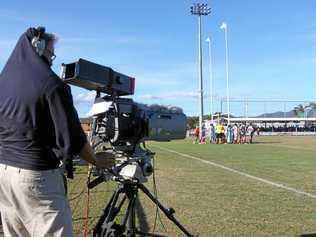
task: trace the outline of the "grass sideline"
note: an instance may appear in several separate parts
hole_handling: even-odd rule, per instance
[[[168,207],[173,207],[176,211],[177,218],[189,229],[201,236],[299,236],[316,233],[316,199],[255,180],[251,178],[167,151],[162,149],[169,149],[221,165],[257,177],[298,190],[316,195],[316,166],[315,147],[316,137],[285,137],[256,137],[256,143],[251,145],[236,145],[192,144],[192,140],[175,141],[166,143],[150,142],[147,146],[156,152],[155,160],[156,166],[156,179],[159,197],[160,201]],[[85,196],[80,194],[84,189],[86,178],[86,172],[80,167],[74,180],[69,183],[69,199],[76,198],[70,202],[73,212],[75,236],[82,236],[84,207],[86,202]],[[92,190],[91,197],[89,227],[93,227],[110,195],[115,184],[111,182],[102,184]],[[140,193],[141,205],[138,206],[142,213],[142,226],[151,230],[154,219],[155,207]],[[184,236],[165,218],[161,218],[168,231],[168,236]],[[161,234],[164,230],[160,224],[157,229]],[[145,185],[152,189],[152,180]]]

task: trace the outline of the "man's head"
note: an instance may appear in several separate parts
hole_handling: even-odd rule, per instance
[[[48,41],[43,54],[42,57],[46,57],[44,58],[49,62],[47,63],[51,66],[53,62],[53,61],[56,57],[54,53],[55,48],[56,38],[53,34],[52,36],[49,41]]]
[[[54,34],[45,32],[45,28],[41,27],[36,28],[38,29],[34,29],[35,33],[35,35],[31,41],[32,45],[37,53],[51,66],[53,61],[56,57],[54,53],[54,46],[57,40],[57,38]]]

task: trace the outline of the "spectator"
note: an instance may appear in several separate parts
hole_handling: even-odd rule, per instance
[[[228,125],[227,126],[227,133],[226,138],[227,136],[227,141],[225,141],[229,144],[232,144],[233,143],[233,139],[234,133],[233,135],[233,130],[230,124]]]
[[[198,126],[197,125],[194,131],[195,140],[193,141],[193,145],[194,144],[198,143],[199,139],[199,136],[200,130]]]
[[[245,144],[246,140],[246,128],[245,124],[241,124],[240,129],[240,144]]]
[[[233,143],[236,144],[238,143],[239,133],[239,129],[237,124],[234,124],[233,129]]]

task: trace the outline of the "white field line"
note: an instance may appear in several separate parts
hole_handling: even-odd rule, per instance
[[[282,189],[302,195],[307,196],[311,198],[315,198],[316,200],[316,195],[306,192],[293,188],[289,187],[285,185],[273,182],[259,177],[255,176],[236,170],[214,162],[209,161],[196,157],[165,148],[163,148],[159,146],[153,146],[163,150],[168,151],[168,152],[177,154],[177,155],[185,157],[190,159],[199,161],[206,164],[211,165],[215,167],[223,169],[239,175],[244,176],[248,178],[253,179],[260,182],[276,187]]]

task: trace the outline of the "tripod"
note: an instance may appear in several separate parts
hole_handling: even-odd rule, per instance
[[[138,235],[145,236],[164,237],[163,235],[159,235],[152,233],[146,233],[142,232],[136,228],[136,223],[135,206],[138,194],[138,190],[141,190],[152,202],[156,204],[161,211],[165,214],[167,218],[171,220],[185,235],[189,237],[195,236],[189,232],[174,216],[175,211],[171,208],[167,208],[162,205],[157,198],[153,196],[150,192],[143,184],[136,182],[125,182],[119,184],[105,208],[93,231],[93,237],[134,237]],[[127,200],[127,208],[120,224],[115,222],[117,216],[120,212],[122,207]],[[123,195],[122,199],[119,198]]]

